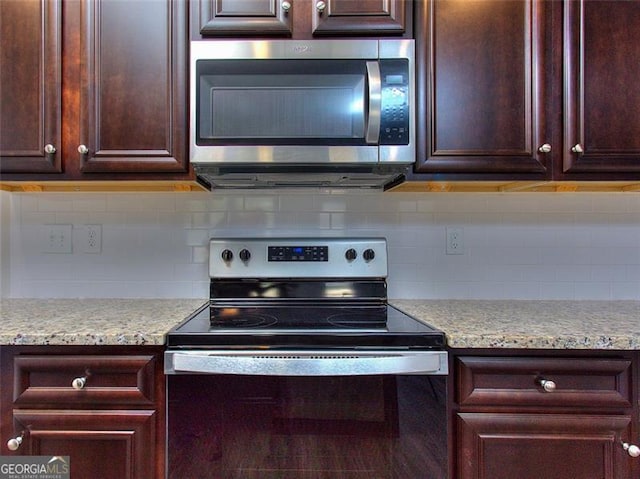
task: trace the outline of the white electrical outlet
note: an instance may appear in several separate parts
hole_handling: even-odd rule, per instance
[[[446,227],[446,255],[464,255],[464,232],[462,227]]]
[[[93,253],[91,254],[101,253],[101,240],[102,232],[101,225],[85,225],[84,230],[82,235],[83,249],[83,253]]]
[[[50,225],[45,225],[43,235],[43,253],[60,253],[67,254],[72,253],[72,225],[67,225],[54,224]]]

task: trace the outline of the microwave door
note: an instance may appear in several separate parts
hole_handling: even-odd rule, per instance
[[[379,63],[376,61],[367,61],[366,66],[368,85],[368,96],[369,102],[366,135],[366,144],[378,144],[380,135],[382,98],[381,91],[381,76]]]

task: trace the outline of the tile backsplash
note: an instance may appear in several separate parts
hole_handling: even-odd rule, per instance
[[[208,293],[207,240],[213,236],[386,236],[389,242],[389,298],[558,299],[640,299],[640,194],[630,193],[399,193],[274,190],[265,192],[193,193],[0,193],[2,273],[0,291],[4,297],[161,297],[206,298]],[[71,253],[49,253],[49,233],[51,224],[71,225]],[[462,228],[462,254],[446,254],[447,228]],[[100,225],[100,252],[86,252],[86,225]]]

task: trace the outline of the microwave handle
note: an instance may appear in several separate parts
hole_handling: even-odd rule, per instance
[[[366,144],[377,144],[379,140],[381,120],[381,80],[380,67],[378,61],[367,61],[366,65],[368,81],[368,95],[369,99],[368,118],[366,136]]]

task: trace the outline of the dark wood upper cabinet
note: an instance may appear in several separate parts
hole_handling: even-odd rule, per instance
[[[434,0],[416,3],[417,141],[417,173],[474,173],[479,180],[484,174],[507,173],[526,173],[542,179],[550,177],[550,167],[548,119],[551,106],[549,46],[547,32],[550,12],[547,2],[541,0],[501,1]]]
[[[192,34],[193,39],[211,36],[221,36],[280,37],[302,39],[317,36],[403,36],[407,30],[407,7],[411,5],[411,0],[234,0],[192,0],[192,22],[199,27]]]
[[[405,0],[334,0],[318,1],[312,0],[312,9],[316,10],[312,14],[312,32],[314,36],[333,35],[402,35],[405,31],[406,19]]]
[[[62,172],[61,153],[61,20],[61,1],[24,0],[20,1],[0,1],[0,94],[2,98],[0,102],[0,169],[3,173],[12,172]]]
[[[254,36],[258,34],[264,35],[285,36],[292,36],[292,0],[199,0],[199,4],[194,3],[192,8],[199,9],[199,19],[200,23],[199,32],[204,36]]]
[[[166,179],[161,174],[173,173],[171,178],[188,179],[187,110],[188,0],[145,0],[121,1],[88,0],[72,1],[25,0],[21,1],[0,1],[1,68],[0,87],[3,100],[0,104],[1,131],[0,136],[1,169],[5,179]]]
[[[636,178],[640,177],[640,89],[637,82],[640,77],[640,1],[635,0],[577,1],[564,2],[564,115],[565,119],[562,161],[562,172],[570,174],[577,173],[596,173],[599,177],[603,173],[635,173]]]
[[[77,145],[81,172],[146,172],[185,171],[187,167],[187,105],[186,59],[188,50],[186,24],[186,1],[154,0],[116,1],[84,0],[82,12],[80,64],[81,69],[80,123]]]

